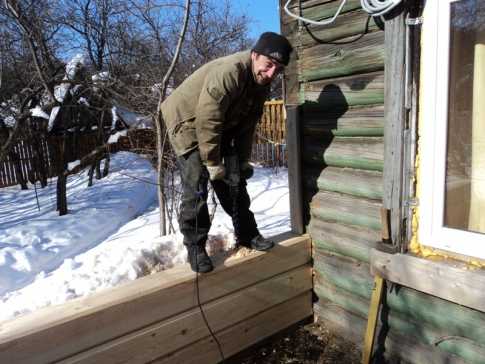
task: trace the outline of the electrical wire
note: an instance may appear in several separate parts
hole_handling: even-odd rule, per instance
[[[334,22],[337,17],[340,13],[346,1],[347,0],[342,0],[342,1],[334,16],[330,19],[329,20],[317,21],[298,16],[298,15],[291,12],[288,8],[289,4],[290,4],[291,0],[288,0],[284,7],[285,12],[292,17],[301,21],[315,25],[328,25]]]
[[[402,0],[361,0],[361,5],[364,11],[374,17],[382,16],[398,5]],[[290,16],[303,22],[315,25],[328,25],[334,22],[338,16],[341,12],[346,0],[342,0],[334,16],[330,19],[318,21],[313,20],[303,17],[291,12],[288,7],[292,0],[288,0],[284,7],[285,12]]]
[[[203,319],[208,330],[217,345],[222,361],[220,362],[224,363],[225,359],[221,344],[220,343],[215,334],[211,328],[202,306],[200,298],[199,277],[197,256],[198,256],[197,252],[195,255],[196,277],[195,281],[196,289],[197,303]],[[203,192],[197,191],[197,197],[194,208],[194,211],[196,211],[195,220],[195,234],[197,237],[198,231],[197,206],[199,202]]]

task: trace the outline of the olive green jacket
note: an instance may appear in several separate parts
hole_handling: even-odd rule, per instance
[[[261,116],[264,103],[269,93],[269,86],[261,86],[255,83],[252,71],[250,51],[245,51],[214,60],[206,64],[197,70],[182,83],[161,105],[162,115],[167,127],[169,137],[176,154],[180,156],[198,147],[200,151],[202,162],[207,165],[216,165],[221,163],[221,145],[233,139],[241,161],[248,160],[250,156],[254,131],[257,123]]]

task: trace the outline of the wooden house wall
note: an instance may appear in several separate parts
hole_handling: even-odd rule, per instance
[[[330,26],[305,25],[290,17],[281,9],[281,31],[289,38],[295,49],[285,73],[285,101],[287,105],[298,105],[300,141],[304,222],[313,242],[314,272],[314,290],[317,298],[314,307],[315,316],[332,330],[362,346],[373,284],[369,266],[369,252],[381,238],[380,210],[382,205],[384,154],[384,83],[385,43],[383,26],[362,11],[359,0],[348,0],[337,20]],[[485,314],[405,287],[387,288],[384,308],[380,314],[380,324],[376,355],[411,363],[481,363],[485,355]],[[312,20],[329,19],[335,12],[341,1],[315,0],[292,1],[292,11]],[[286,0],[281,0],[280,9],[284,7]]]

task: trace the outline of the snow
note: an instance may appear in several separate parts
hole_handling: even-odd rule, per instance
[[[108,143],[114,143],[118,142],[119,138],[127,135],[127,131],[126,129],[115,133],[109,136]]]
[[[92,80],[94,83],[98,83],[106,81],[109,81],[110,75],[109,77],[109,72],[105,71],[104,72],[100,72],[92,76]]]
[[[68,80],[74,80],[77,71],[84,66],[86,62],[83,54],[77,54],[67,63],[66,68],[66,72],[65,79]]]
[[[17,186],[0,189],[0,321],[7,320],[49,305],[58,304],[137,278],[155,271],[163,270],[186,262],[186,254],[181,233],[159,237],[159,214],[155,182],[157,174],[148,161],[139,155],[126,152],[120,152],[112,155],[109,176],[100,180],[95,180],[93,186],[87,187],[87,171],[68,178],[68,202],[69,214],[60,217],[55,210],[55,180],[51,181],[48,187],[38,190],[40,208],[38,212],[33,188],[22,190]],[[255,166],[255,174],[248,184],[248,191],[252,199],[251,208],[255,215],[261,233],[266,237],[290,230],[288,191],[286,170],[282,169],[276,174],[270,169]],[[231,220],[218,205],[209,237],[209,249],[213,252],[217,249],[230,249],[235,245]],[[174,228],[179,228],[173,220]]]
[[[50,132],[54,126],[55,121],[56,121],[57,116],[58,112],[59,114],[60,108],[59,106],[55,106],[51,111],[48,123],[48,131]],[[56,97],[57,99],[57,96]]]
[[[16,123],[16,119],[12,116],[8,116],[4,118],[4,122],[7,127],[14,127]]]
[[[115,113],[116,115],[116,120],[118,120],[119,115],[127,125],[132,129],[152,129],[153,125],[152,118],[149,116],[140,114],[121,106],[115,106],[112,111],[113,113],[113,122],[115,122]]]
[[[43,118],[47,120],[50,118],[48,114],[45,111],[44,112],[40,106],[36,106],[35,108],[31,109],[30,108],[31,114],[34,118],[35,117]]]

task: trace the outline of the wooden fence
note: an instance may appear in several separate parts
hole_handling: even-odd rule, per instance
[[[33,143],[28,143],[27,141],[21,140],[15,144],[4,162],[0,163],[0,187],[4,187],[17,184],[25,185],[29,180],[30,182],[44,179],[51,176],[51,160],[48,146],[46,140],[40,139]]]
[[[266,102],[261,120],[256,130],[255,140],[253,145],[252,156],[252,160],[260,163],[266,166],[274,167],[287,165],[286,144],[286,114],[283,102],[282,100],[275,100]]]
[[[58,162],[58,152],[63,137],[59,136],[50,136],[47,138],[35,138],[31,140],[19,140],[13,147],[6,160],[0,163],[0,188],[17,184],[24,185],[28,182],[32,183],[36,181],[41,181],[54,176],[56,172],[56,166]],[[66,141],[65,157],[67,163],[76,160],[87,154],[97,146],[97,138],[98,132],[81,135],[68,135]]]
[[[63,138],[59,136],[51,136],[48,138],[38,138],[34,140],[19,140],[14,146],[4,162],[0,162],[0,188],[18,184],[26,186],[27,182],[41,181],[54,176],[57,162],[57,150]],[[286,144],[286,115],[283,100],[266,101],[261,120],[256,131],[252,154],[252,160],[265,166],[276,167],[287,165]],[[66,158],[67,162],[76,160],[87,154],[97,146],[98,132],[81,135],[69,135],[66,144]],[[129,140],[139,141],[137,143],[129,142],[127,137],[122,139],[119,147],[112,150],[138,150],[150,148],[154,148],[154,140],[150,141],[150,134],[142,130],[133,130],[135,136]]]

